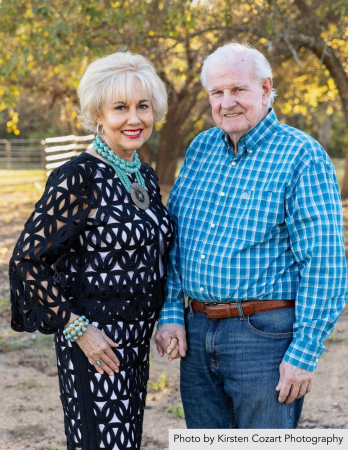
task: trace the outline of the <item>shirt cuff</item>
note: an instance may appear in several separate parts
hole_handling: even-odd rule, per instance
[[[184,314],[184,303],[176,301],[174,302],[167,301],[169,302],[165,302],[160,314],[157,328],[163,325],[168,324],[176,324],[181,325],[185,327]]]
[[[294,339],[290,345],[283,359],[287,362],[293,365],[308,371],[313,371],[316,369],[319,359],[325,348],[323,344],[320,346],[311,343],[304,339]]]

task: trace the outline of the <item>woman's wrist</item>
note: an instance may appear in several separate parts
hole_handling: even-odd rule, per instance
[[[70,320],[68,325],[64,328],[63,333],[64,336],[66,340],[68,340],[72,342],[76,341],[87,331],[87,327],[89,323],[89,320],[84,316],[80,316],[72,315],[71,319],[73,319],[74,320]],[[77,317],[75,318],[75,320],[73,316]]]
[[[70,313],[70,317],[68,322],[67,323],[64,327],[64,329],[68,327],[70,324],[74,323],[74,321],[80,318],[80,316],[74,313]]]

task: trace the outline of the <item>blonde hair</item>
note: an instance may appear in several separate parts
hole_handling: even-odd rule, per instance
[[[222,65],[228,65],[232,67],[233,64],[238,57],[245,57],[250,61],[253,67],[256,78],[261,81],[264,79],[269,78],[273,79],[272,70],[270,64],[264,55],[247,43],[230,43],[220,47],[204,59],[203,65],[200,79],[203,87],[207,88],[207,72],[210,67],[218,67]],[[268,106],[272,105],[277,94],[275,89],[272,89],[268,102]]]
[[[99,59],[89,64],[83,76],[77,89],[77,93],[80,101],[80,120],[85,129],[96,133],[97,126],[96,117],[101,114],[104,106],[109,102],[121,99],[128,102],[132,99],[134,84],[135,79],[140,80],[144,90],[151,102],[154,114],[154,118],[155,122],[162,122],[167,109],[167,92],[164,84],[157,74],[152,63],[139,54],[135,54],[128,52],[118,52]]]

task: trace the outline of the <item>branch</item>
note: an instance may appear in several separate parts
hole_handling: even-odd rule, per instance
[[[295,60],[299,67],[302,67],[302,64],[296,51],[292,45],[286,32],[285,32],[283,36],[283,39],[285,43],[286,43],[292,54]]]

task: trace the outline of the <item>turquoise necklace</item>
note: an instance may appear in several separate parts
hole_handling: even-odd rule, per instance
[[[149,196],[145,188],[145,183],[140,171],[141,164],[137,152],[135,151],[133,158],[131,162],[125,160],[116,155],[104,141],[103,142],[98,134],[93,142],[93,147],[114,169],[126,190],[130,194],[133,201],[140,209],[147,209],[150,204]],[[131,183],[126,173],[135,174],[137,183]]]

